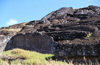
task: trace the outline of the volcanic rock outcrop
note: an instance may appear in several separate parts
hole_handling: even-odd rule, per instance
[[[68,57],[83,56],[100,56],[100,7],[94,6],[89,6],[87,7],[78,9],[74,9],[71,7],[64,7],[55,11],[52,12],[44,17],[40,20],[37,20],[31,21],[27,23],[18,24],[13,26],[1,28],[0,31],[0,35],[11,36],[11,39],[5,44],[6,46],[5,50],[7,50],[15,48],[21,48],[29,50],[36,51],[43,53],[53,53],[58,57],[64,58],[70,56]],[[0,45],[0,49],[3,46],[3,45]],[[0,44],[2,44],[2,42],[0,42]]]
[[[8,50],[16,48],[22,48],[23,49],[32,51],[32,50],[43,53],[53,53],[53,50],[52,51],[51,48],[53,49],[53,42],[54,43],[51,37],[44,35],[42,35],[38,33],[32,33],[34,34],[30,33],[25,33],[27,34],[18,34],[12,37],[8,43],[7,44],[5,50]]]

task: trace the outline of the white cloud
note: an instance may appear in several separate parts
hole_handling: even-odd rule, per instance
[[[17,24],[18,22],[18,21],[14,19],[10,19],[7,23],[6,21],[6,26],[13,25],[13,24]]]

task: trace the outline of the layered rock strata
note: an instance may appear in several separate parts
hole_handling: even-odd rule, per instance
[[[42,52],[44,53],[54,53],[56,56],[57,57],[80,56],[100,56],[100,47],[99,49],[100,43],[100,7],[94,6],[88,6],[88,7],[76,9],[74,9],[71,7],[64,7],[55,11],[52,12],[44,17],[40,20],[31,21],[27,23],[23,23],[18,25],[18,24],[16,25],[5,28],[5,27],[0,29],[0,35],[10,36],[11,38],[7,43],[5,51],[6,50],[7,50],[15,48],[21,48],[29,50]],[[40,35],[36,35],[37,32]],[[3,46],[4,45],[0,45],[2,48]],[[0,42],[1,44],[3,43],[1,42]],[[44,51],[45,49],[45,52]]]

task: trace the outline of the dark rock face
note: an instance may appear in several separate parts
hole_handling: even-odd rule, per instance
[[[15,27],[15,28],[19,28],[22,30],[17,31],[10,40],[7,44],[5,51],[6,50],[7,50],[15,48],[22,48],[24,49],[36,51],[44,53],[53,53],[53,51],[55,55],[60,58],[61,57],[65,57],[63,58],[70,56],[68,57],[83,56],[87,56],[85,57],[92,56],[100,56],[100,47],[99,49],[100,43],[100,7],[94,6],[89,6],[87,7],[78,9],[74,9],[70,7],[68,8],[65,7],[58,10],[52,12],[46,16],[44,17],[40,20],[31,21],[27,23],[24,24],[26,25],[20,24],[22,25],[16,25],[8,27],[7,29],[11,29]],[[5,35],[9,35],[13,34],[11,32],[13,31],[6,31],[6,32],[1,29],[0,34]],[[38,36],[36,33],[36,32],[40,34]],[[55,45],[55,50],[54,48]]]
[[[75,13],[76,14],[85,14],[89,16],[89,15],[93,15],[91,16],[95,15],[99,15],[100,13],[100,7],[94,6],[90,5],[92,6],[90,6],[76,10]]]
[[[94,6],[89,6],[87,7],[78,9],[66,8],[62,8],[49,14],[41,20],[46,21],[50,21],[50,24],[53,24],[51,25],[39,28],[38,31],[40,32],[45,31],[45,34],[49,36],[53,37],[54,40],[58,43],[56,47],[55,54],[56,56],[60,58],[64,57],[73,56],[71,57],[80,56],[87,56],[85,57],[92,56],[100,56],[100,51],[99,53],[100,49],[99,47],[100,45],[100,35],[99,30],[100,32],[100,26],[99,28],[100,24],[99,25],[100,21],[100,7]]]
[[[48,33],[46,34],[53,37],[55,41],[58,41],[61,40],[59,41],[64,40],[72,40],[76,38],[80,38],[81,39],[85,37],[86,35],[86,33],[84,32],[72,32],[68,31],[70,32],[54,32]]]
[[[57,54],[54,54],[58,57],[63,57],[63,58],[68,56],[69,57],[85,56],[87,57],[96,56],[100,56],[100,44],[92,45],[78,44],[73,44],[69,43],[71,44],[65,44],[67,45],[61,44],[63,45],[57,45],[55,53]]]
[[[38,33],[30,34],[32,33],[28,33],[26,34],[18,34],[11,38],[12,39],[8,42],[6,47],[5,50],[11,50],[9,49],[19,48],[33,51],[33,50],[38,52],[45,53],[53,53],[54,48],[53,47],[53,43],[54,43],[51,37],[45,36],[43,36]]]
[[[53,19],[59,17],[61,17],[67,14],[73,14],[74,12],[73,8],[69,7],[70,8],[64,7],[60,9],[53,12],[49,14],[41,20],[45,20],[43,19],[47,20],[45,19],[49,20],[47,19]]]

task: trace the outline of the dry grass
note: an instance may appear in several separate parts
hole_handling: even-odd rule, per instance
[[[16,29],[2,29],[2,31],[7,31],[14,32],[18,32],[22,29],[20,28]]]
[[[54,56],[54,55],[51,54],[41,54],[41,53],[37,53],[37,52],[30,52],[30,51],[22,50],[22,49],[13,49],[13,50],[10,50],[3,53],[3,54],[5,58],[2,58],[3,59],[3,61],[1,60],[1,62],[0,62],[1,64],[5,64],[6,63],[6,65],[8,64],[8,65],[69,65],[69,64],[66,63],[66,62],[56,61],[51,59],[50,60],[46,60],[46,58]],[[5,57],[6,56],[6,57]],[[71,64],[70,65],[71,65]]]
[[[74,65],[72,62],[68,64],[65,62],[54,60],[50,57],[52,57],[55,55],[51,54],[43,54],[31,51],[29,51],[21,49],[12,49],[14,50],[5,51],[3,54],[2,59],[0,59],[0,65]],[[91,61],[90,62],[85,64],[81,64],[75,63],[75,65],[94,65]],[[96,65],[100,65],[98,62],[95,62]],[[47,61],[47,58],[51,58],[49,59]]]

